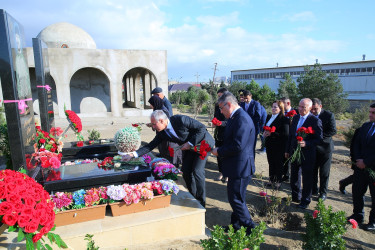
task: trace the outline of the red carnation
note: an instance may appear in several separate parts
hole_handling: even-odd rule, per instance
[[[82,147],[83,145],[83,141],[78,141],[77,143],[77,147]]]
[[[39,141],[39,143],[44,144],[46,142],[45,139],[41,138]]]
[[[296,137],[297,141],[303,141],[303,137],[299,136]]]
[[[170,156],[173,157],[174,157],[174,149],[173,148],[169,146],[168,148]]]

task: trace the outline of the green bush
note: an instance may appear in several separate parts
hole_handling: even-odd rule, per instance
[[[6,168],[9,169],[13,169],[11,157],[9,142],[7,125],[6,123],[2,123],[1,125],[0,123],[0,154],[6,158]]]
[[[208,114],[209,108],[207,104],[204,104],[202,108],[201,114]]]
[[[367,121],[368,121],[368,117],[369,107],[367,106],[362,106],[361,108],[357,109],[356,110],[352,115],[352,120],[353,122],[350,128],[347,130],[343,132],[344,138],[345,138],[344,145],[349,148],[354,134],[355,130],[360,127]]]
[[[309,249],[313,250],[320,249],[345,249],[346,242],[342,237],[346,230],[347,219],[344,211],[333,212],[330,205],[327,210],[322,200],[320,199],[317,205],[313,215],[305,212],[306,230],[306,234],[302,236],[304,241],[303,245],[303,249]]]
[[[243,227],[235,232],[232,226],[230,224],[228,233],[225,233],[223,228],[219,225],[215,225],[212,234],[211,238],[205,240],[201,240],[201,242],[203,249],[212,250],[225,250],[229,249],[234,250],[242,250],[246,248],[251,249],[259,249],[260,244],[265,241],[263,233],[266,228],[265,222],[262,222],[252,230],[250,235],[246,235],[246,229]]]
[[[353,117],[352,113],[346,112],[342,113],[340,113],[336,115],[336,120],[345,120],[352,119],[352,115]]]
[[[89,136],[88,134],[88,139],[91,140],[99,140],[101,136],[99,131],[95,129],[91,129],[93,130],[88,130]]]

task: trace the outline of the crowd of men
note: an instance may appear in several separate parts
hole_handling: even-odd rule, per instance
[[[217,157],[220,176],[216,179],[227,183],[227,196],[232,209],[231,224],[237,231],[241,226],[246,227],[248,234],[256,225],[252,219],[246,204],[246,190],[255,171],[255,148],[258,135],[261,135],[262,145],[260,152],[266,151],[270,169],[270,185],[274,188],[280,188],[281,182],[290,182],[292,201],[301,209],[306,209],[309,205],[313,195],[318,199],[326,200],[328,196],[328,185],[332,156],[334,147],[332,138],[336,133],[336,124],[334,114],[323,109],[323,103],[317,98],[304,98],[300,100],[297,109],[293,109],[289,98],[284,98],[275,101],[272,106],[272,113],[268,115],[265,108],[257,101],[252,98],[252,94],[245,90],[240,90],[238,99],[224,88],[217,91],[218,98],[215,110],[215,117],[222,122],[215,129],[214,139],[201,122],[184,115],[175,115],[168,118],[162,110],[155,110],[151,115],[151,127],[158,132],[152,141],[136,151],[124,156],[125,161],[145,154],[152,150],[165,140],[179,144],[182,151],[182,167],[183,177],[189,191],[200,203],[204,208],[206,203],[205,186],[205,166],[208,155],[204,159],[196,152],[190,149],[204,141],[212,148],[211,154]],[[375,172],[375,103],[370,106],[369,121],[356,131],[356,135],[352,141],[351,154],[353,162],[354,174],[346,179],[346,183],[353,183],[353,214],[347,219],[355,219],[361,224],[364,219],[364,196],[369,186],[372,199],[372,207],[368,224],[363,228],[375,232],[375,188],[374,181],[371,176],[371,169]],[[167,109],[171,109],[170,103],[162,93],[161,88],[157,88],[151,93],[161,95]],[[300,159],[294,160],[290,157],[300,150]],[[310,128],[309,132],[299,137],[301,129]],[[274,131],[262,131],[265,125],[269,127],[275,127]],[[340,192],[345,193],[344,179],[340,184]],[[291,116],[291,112],[297,115]]]

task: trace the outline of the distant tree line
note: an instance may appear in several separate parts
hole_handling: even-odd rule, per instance
[[[347,94],[343,92],[343,87],[337,75],[332,73],[328,74],[323,71],[320,64],[315,64],[313,67],[305,66],[305,73],[298,78],[296,83],[289,74],[285,74],[284,79],[280,81],[277,92],[273,91],[267,84],[260,86],[257,82],[253,80],[248,84],[244,82],[234,82],[227,87],[229,91],[238,96],[240,90],[249,90],[252,94],[252,98],[258,101],[267,108],[271,106],[273,101],[282,97],[286,97],[290,99],[293,106],[298,106],[299,100],[303,98],[319,98],[322,102],[324,108],[331,111],[336,114],[344,112],[348,108]],[[177,91],[170,96],[171,102],[178,105],[182,104],[190,106],[193,111],[195,111],[195,116],[201,112],[205,107],[205,112],[209,114],[209,118],[212,117],[216,99],[216,93],[219,88],[225,86],[223,83],[219,86],[211,83],[202,86],[202,89],[194,87],[190,87],[188,91]]]

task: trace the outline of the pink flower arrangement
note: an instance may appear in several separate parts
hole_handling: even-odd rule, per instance
[[[154,165],[154,167],[153,172],[156,179],[168,179],[177,180],[177,175],[181,173],[182,173],[179,169],[174,166],[173,164],[165,162],[159,162]]]
[[[54,210],[57,211],[61,211],[68,210],[70,209],[73,202],[72,194],[71,193],[61,192],[57,192],[53,195],[51,195],[51,200],[53,201],[54,205]]]

